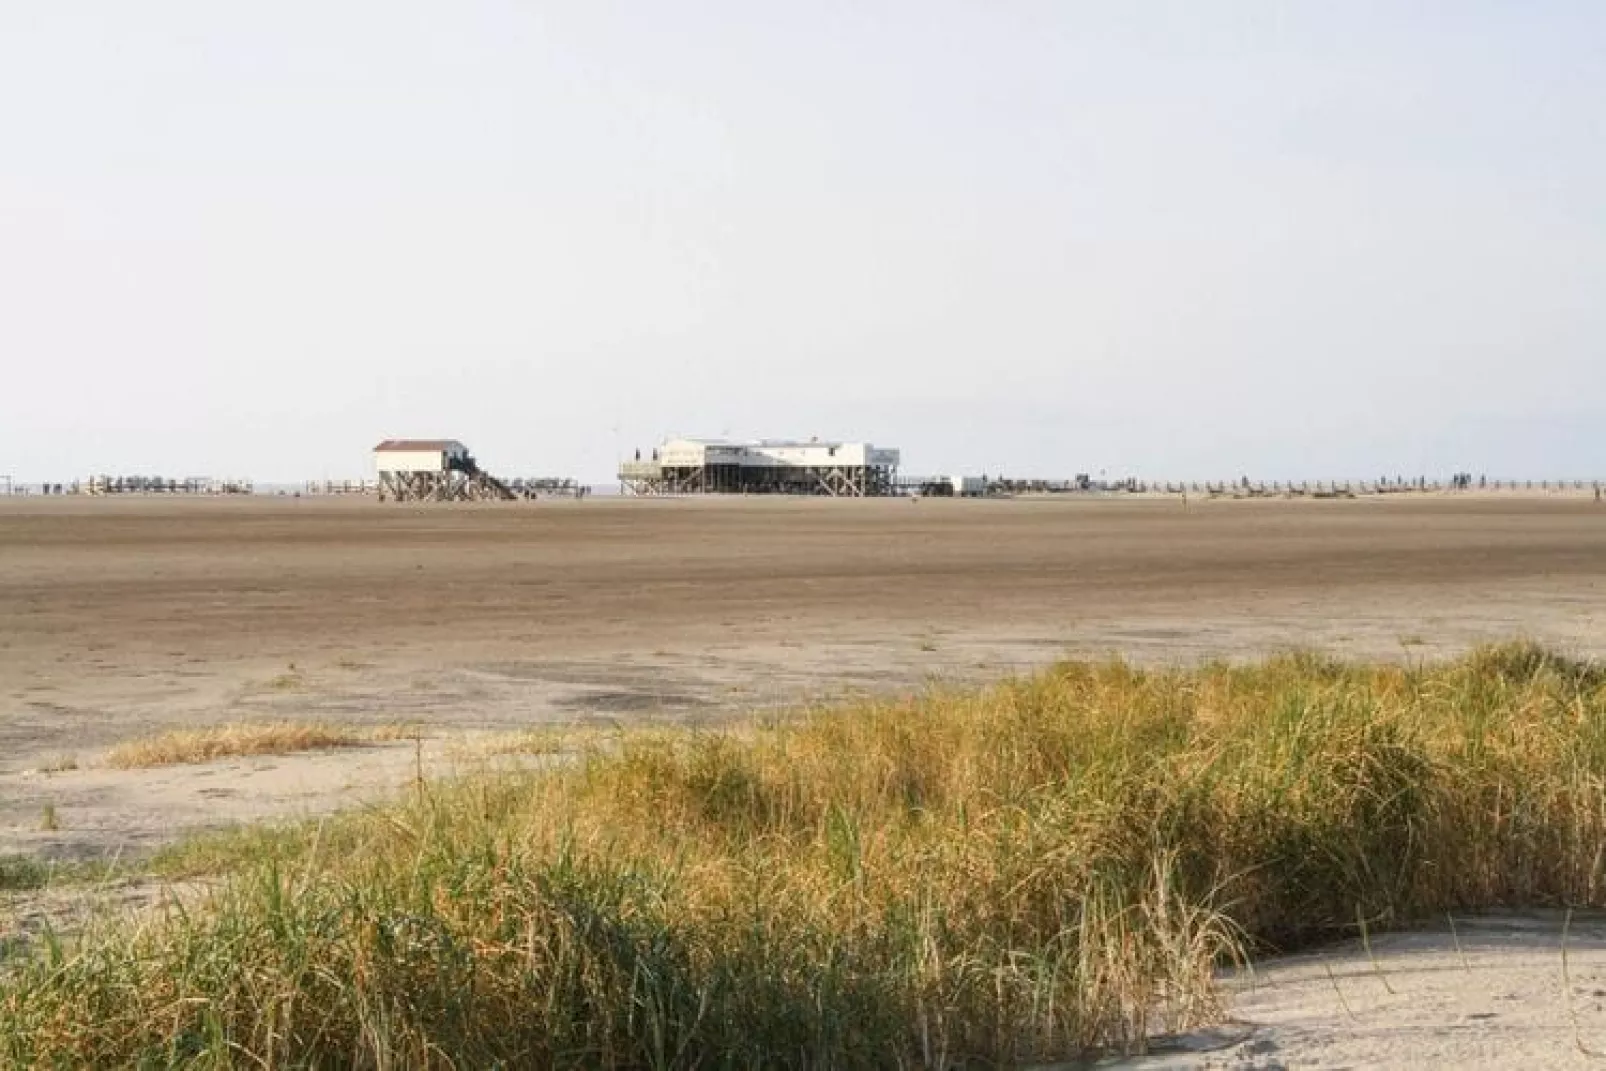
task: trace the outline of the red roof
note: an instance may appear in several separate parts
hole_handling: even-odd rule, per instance
[[[460,442],[452,440],[398,439],[383,441],[374,448],[374,452],[466,452],[466,447]]]

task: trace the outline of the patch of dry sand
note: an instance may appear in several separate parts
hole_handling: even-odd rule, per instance
[[[1606,1060],[1606,917],[1595,914],[1570,919],[1557,911],[1462,917],[1430,930],[1373,936],[1370,952],[1358,941],[1262,963],[1251,973],[1225,982],[1233,997],[1231,1020],[1218,1028],[1162,1043],[1155,1054],[1141,1059],[1109,1061],[1099,1066],[1137,1069],[1255,1071],[1383,1067],[1491,1069],[1593,1067]]]

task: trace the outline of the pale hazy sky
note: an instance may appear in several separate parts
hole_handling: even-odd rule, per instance
[[[569,3],[378,0],[2,0],[0,21],[0,474],[65,481],[91,472],[238,475],[273,481],[361,475],[379,438],[442,435],[465,439],[493,472],[607,478],[618,455],[672,433],[866,438],[903,449],[905,471],[1208,478],[1448,473],[1606,477],[1606,4],[1595,2],[1049,2]]]

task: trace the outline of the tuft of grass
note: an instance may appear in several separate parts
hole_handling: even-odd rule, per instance
[[[426,735],[424,727],[415,723],[392,723],[371,727],[366,732],[367,739],[376,742],[392,742],[420,739]]]
[[[313,722],[283,721],[258,723],[234,723],[192,730],[174,730],[153,737],[128,741],[112,748],[106,755],[106,765],[124,769],[203,763],[226,757],[277,754],[355,746],[372,737],[358,729]]]
[[[60,830],[60,820],[56,807],[52,803],[47,803],[42,807],[39,825],[40,831],[53,832]]]
[[[1299,654],[1252,665],[1147,671],[1117,662],[1070,664],[981,691],[942,691],[902,701],[862,700],[798,720],[761,722],[730,732],[642,730],[544,773],[492,771],[423,787],[397,803],[300,826],[250,829],[177,847],[156,862],[169,875],[222,874],[212,900],[158,920],[112,927],[13,967],[0,983],[0,1063],[28,1066],[149,1065],[673,1067],[1018,1065],[1143,1047],[1148,1037],[1216,1014],[1215,968],[1251,954],[1463,911],[1512,905],[1606,906],[1606,674],[1530,645],[1508,645],[1444,663],[1370,666]]]
[[[118,873],[117,861],[95,860],[71,861],[45,860],[32,856],[16,854],[0,854],[0,893],[33,891],[49,887],[54,888],[87,886],[108,882]]]
[[[291,691],[298,690],[304,686],[306,682],[303,672],[293,661],[286,665],[286,671],[271,678],[265,684],[265,689],[273,691]]]
[[[562,725],[558,726],[541,726],[489,736],[480,740],[475,750],[477,754],[488,757],[510,755],[545,757],[567,755],[580,756],[597,754],[604,750],[617,746],[620,736],[619,730]]]
[[[40,772],[47,773],[67,772],[76,770],[80,767],[76,756],[71,754],[60,754],[42,763],[39,768]]]
[[[19,891],[29,891],[44,887],[49,882],[51,874],[50,868],[42,861],[26,856],[10,854],[0,856],[0,892]]]

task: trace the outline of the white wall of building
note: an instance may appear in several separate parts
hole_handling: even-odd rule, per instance
[[[985,482],[982,477],[956,475],[950,477],[953,493],[957,496],[977,496],[985,494]]]
[[[707,440],[676,439],[665,442],[659,449],[659,460],[664,466],[674,468],[729,464],[758,467],[897,467],[900,456],[898,450],[878,449],[867,443],[805,443],[783,442],[729,443]]]
[[[382,473],[415,472],[446,472],[448,457],[467,457],[467,449],[459,443],[445,450],[416,451],[412,450],[394,450],[374,451],[376,469]]]
[[[376,469],[381,472],[444,472],[446,454],[442,452],[400,451],[375,452]]]
[[[745,444],[720,442],[711,440],[675,439],[665,442],[659,449],[659,462],[666,467],[698,467],[717,464],[742,464],[746,455]]]

